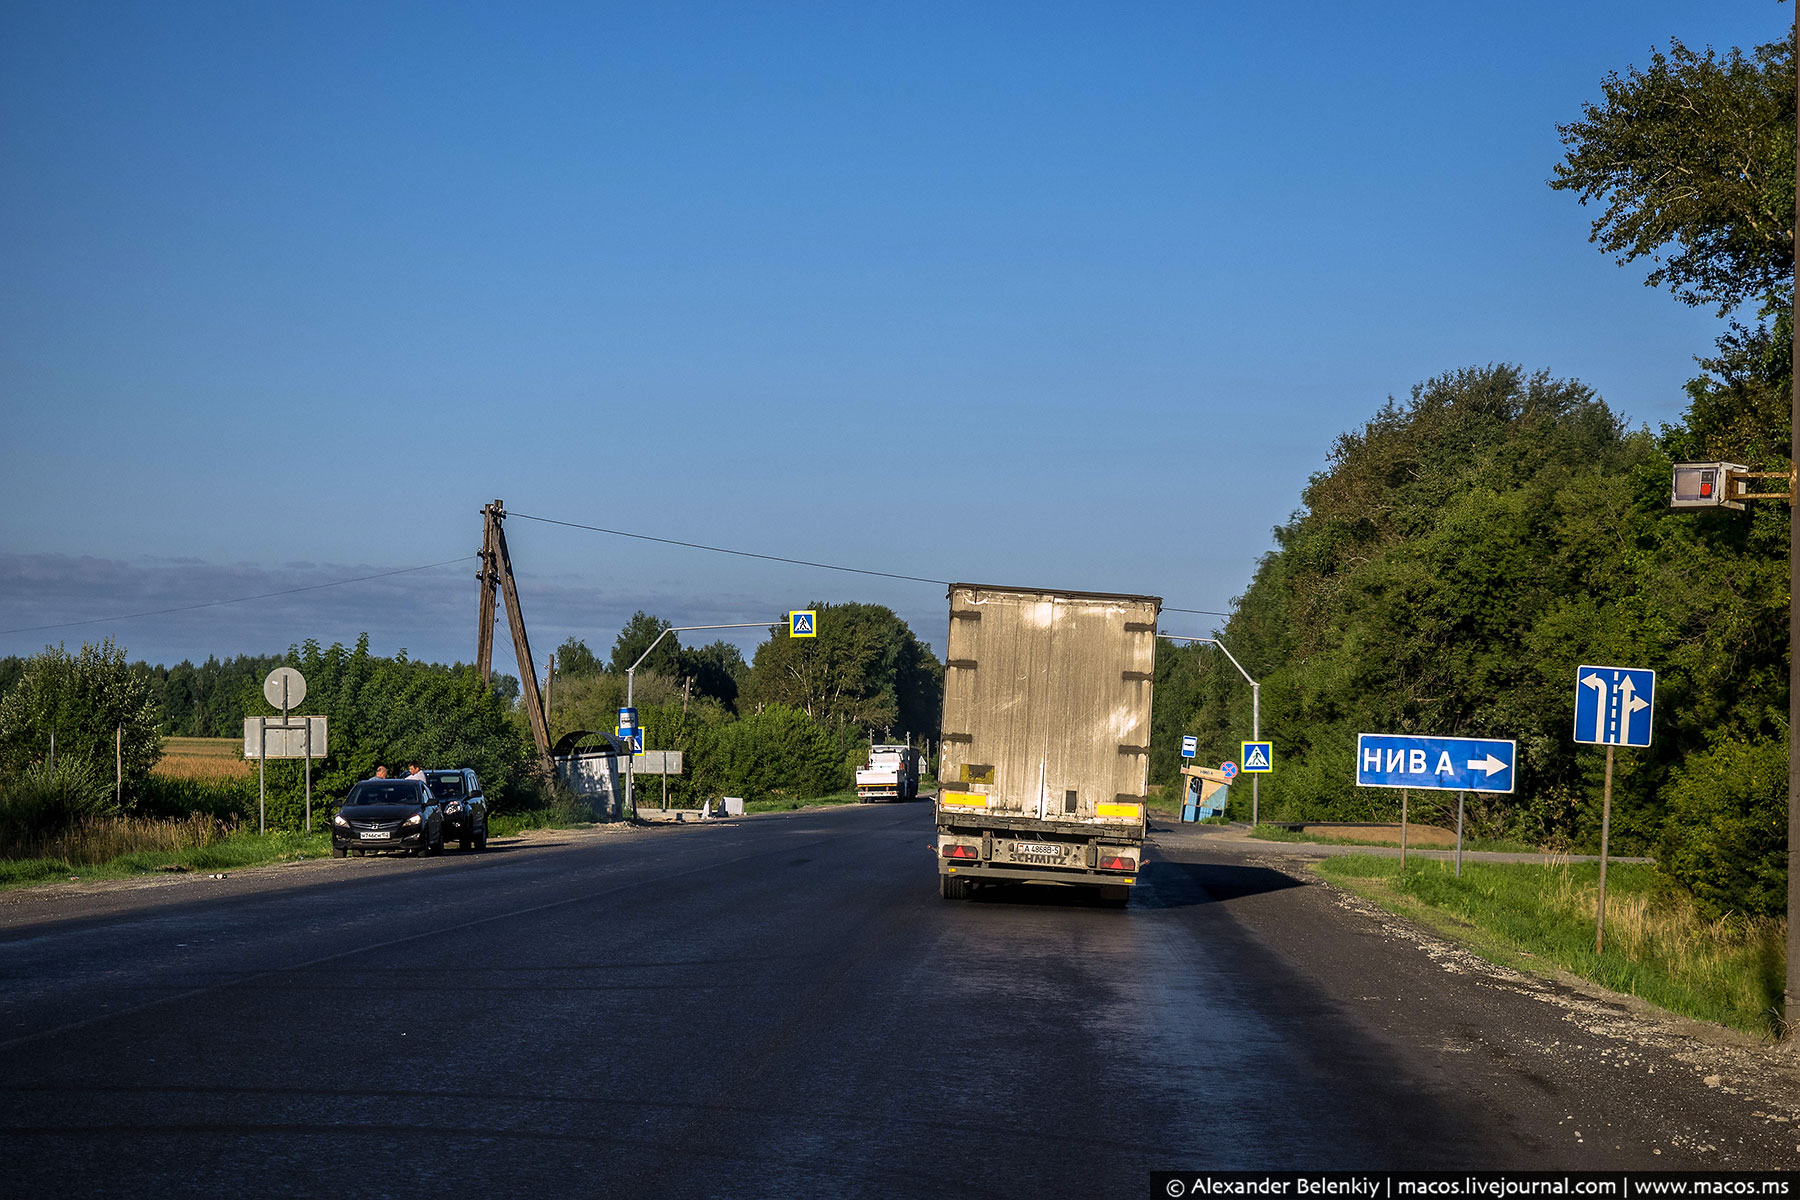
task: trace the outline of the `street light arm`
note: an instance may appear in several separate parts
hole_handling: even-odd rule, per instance
[[[709,624],[681,627],[671,627],[664,629],[639,658],[628,670],[628,674],[635,671],[656,647],[662,639],[672,633],[701,630],[745,628],[759,628],[767,626],[767,622],[746,623]]]
[[[1221,650],[1232,664],[1253,688],[1259,688],[1258,682],[1254,680],[1223,643],[1216,638],[1208,637],[1195,637],[1158,633],[1158,637],[1174,641],[1186,641],[1198,644],[1212,644]]]

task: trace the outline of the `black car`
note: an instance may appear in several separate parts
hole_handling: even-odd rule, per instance
[[[480,785],[472,768],[430,770],[425,773],[432,792],[443,802],[445,838],[458,840],[462,850],[485,851],[488,837],[488,808]]]
[[[425,781],[414,779],[369,779],[354,785],[332,822],[333,855],[340,858],[353,851],[359,855],[370,853],[400,853],[437,854],[443,851],[445,836],[443,805]]]

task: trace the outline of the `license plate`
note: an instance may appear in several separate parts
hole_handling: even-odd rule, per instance
[[[1061,847],[1050,844],[1035,844],[1021,843],[1015,845],[1014,850],[1015,855],[1028,855],[1036,857],[1048,856],[1052,858],[1061,858]]]
[[[386,840],[391,838],[391,833],[388,831],[361,831],[360,838],[364,840]]]

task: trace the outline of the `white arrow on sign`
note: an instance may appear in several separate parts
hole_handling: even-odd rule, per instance
[[[1596,717],[1595,722],[1596,735],[1601,741],[1605,741],[1605,711],[1607,696],[1607,685],[1605,680],[1596,673],[1583,677],[1580,683],[1595,688]]]
[[[1650,707],[1649,702],[1635,696],[1635,686],[1631,676],[1627,675],[1621,682],[1618,689],[1623,699],[1624,714],[1623,724],[1628,730],[1631,714]],[[1620,740],[1624,739],[1623,731]]]
[[[1508,769],[1509,764],[1498,758],[1490,752],[1486,756],[1484,760],[1471,760],[1466,763],[1467,769],[1472,771],[1479,770],[1490,776],[1495,773]]]

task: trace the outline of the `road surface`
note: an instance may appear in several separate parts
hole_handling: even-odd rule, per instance
[[[245,1195],[1140,1196],[1151,1169],[1415,1167],[1790,1167],[1800,1152],[1800,1094],[1789,1061],[1730,1038],[1694,1038],[1623,1003],[1498,972],[1317,882],[1281,848],[1210,847],[1190,831],[1164,829],[1131,905],[1122,911],[1027,889],[959,903],[938,898],[928,803],[815,810],[688,828],[556,833],[431,860],[333,860],[134,888],[66,884],[48,893],[9,893],[0,904],[0,1189],[8,1195],[240,1196]]]

